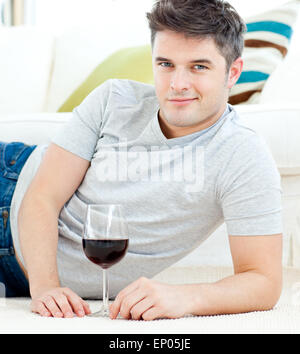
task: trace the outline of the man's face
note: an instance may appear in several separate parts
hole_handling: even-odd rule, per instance
[[[202,39],[186,38],[184,35],[167,30],[157,32],[154,43],[152,57],[156,94],[158,98],[160,106],[159,116],[161,124],[171,137],[182,136],[204,129],[213,124],[221,116],[225,109],[228,98],[229,90],[234,84],[238,78],[240,73],[242,64],[232,72],[226,70],[226,63],[225,59],[218,50],[213,39],[209,38]]]

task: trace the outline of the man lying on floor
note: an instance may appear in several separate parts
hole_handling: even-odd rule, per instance
[[[86,206],[90,204],[120,204],[124,210],[129,229],[129,247],[126,256],[109,270],[111,298],[115,300],[110,307],[110,318],[115,319],[119,314],[124,318],[151,320],[158,318],[180,318],[187,314],[200,315],[236,313],[272,309],[281,294],[282,252],[281,198],[280,177],[268,148],[255,132],[239,124],[237,113],[228,102],[229,92],[240,76],[243,65],[242,59],[244,22],[229,4],[220,0],[159,0],[147,16],[151,32],[154,79],[154,86],[127,80],[108,80],[93,91],[74,111],[70,120],[49,145],[29,146],[19,143],[0,143],[1,164],[0,195],[2,221],[1,234],[0,281],[6,286],[6,296],[32,296],[31,311],[44,316],[64,317],[83,316],[91,312],[85,300],[98,298],[101,294],[101,269],[86,258],[82,249],[82,232]],[[213,283],[171,285],[151,280],[153,276],[175,263],[197,247],[224,222],[226,223],[234,267],[234,275]]]

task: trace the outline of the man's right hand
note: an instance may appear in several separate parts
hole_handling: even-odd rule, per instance
[[[88,303],[86,302],[70,289],[69,288],[55,287],[57,288],[45,289],[32,296],[31,311],[45,317],[71,318],[75,315],[82,317],[91,313]]]

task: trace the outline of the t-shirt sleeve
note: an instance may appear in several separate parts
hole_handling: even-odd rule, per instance
[[[233,236],[268,235],[282,233],[282,212],[281,197],[282,193],[280,175],[270,151],[263,139],[259,135],[255,135],[236,148],[228,164],[220,177],[221,181],[220,201],[228,234]]]
[[[73,110],[71,118],[56,135],[52,138],[51,142],[55,143],[66,150],[71,152],[89,161],[92,159],[100,133],[103,117],[108,101],[111,83],[111,80],[108,80],[92,91],[82,102],[82,103]]]

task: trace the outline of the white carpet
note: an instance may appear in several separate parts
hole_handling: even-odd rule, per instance
[[[103,333],[116,334],[139,333],[170,334],[233,333],[300,333],[300,270],[285,268],[284,273],[284,289],[281,297],[275,308],[270,311],[245,313],[245,314],[198,317],[187,317],[180,319],[147,321],[139,321],[119,319],[113,320],[106,318],[93,318],[89,317],[79,318],[75,317],[70,319],[44,318],[36,314],[31,313],[29,309],[30,299],[21,298],[3,299],[0,303],[0,333]],[[232,269],[228,268],[206,267],[192,268],[170,268],[159,274],[156,279],[166,282],[176,283],[211,282],[232,274]],[[100,308],[100,301],[89,301],[92,312]]]

